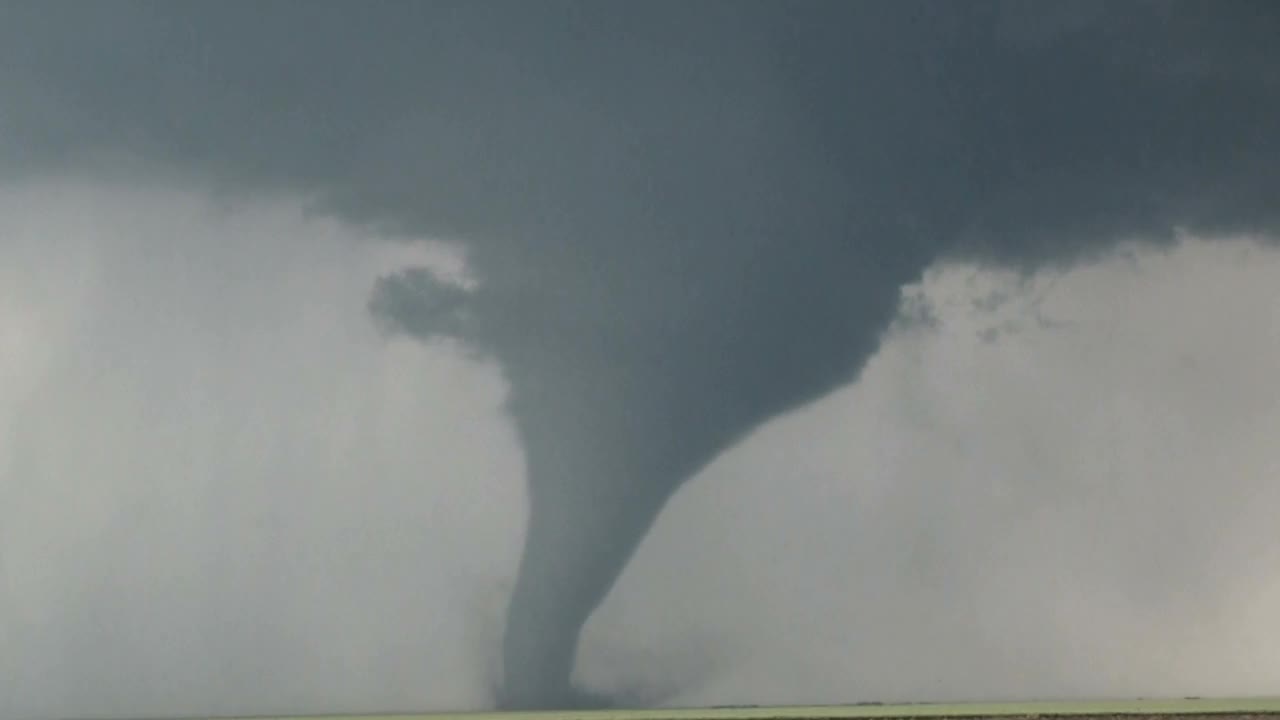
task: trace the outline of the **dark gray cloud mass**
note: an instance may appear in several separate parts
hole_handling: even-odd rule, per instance
[[[0,167],[10,177],[68,167],[137,168],[196,175],[229,193],[304,192],[325,210],[398,233],[454,238],[465,244],[478,288],[443,288],[426,272],[389,276],[373,291],[372,310],[413,335],[455,334],[499,360],[511,385],[509,406],[525,449],[530,488],[531,522],[507,626],[504,701],[513,708],[591,702],[568,689],[578,634],[675,488],[749,431],[775,416],[854,379],[898,308],[900,289],[938,258],[972,259],[1026,269],[1079,260],[1131,238],[1164,243],[1179,229],[1205,234],[1274,231],[1280,223],[1280,9],[1270,2],[955,3],[894,1],[824,3],[405,2],[7,3],[0,10]]]

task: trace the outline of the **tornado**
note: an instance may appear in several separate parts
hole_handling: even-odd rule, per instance
[[[0,87],[8,100],[0,142],[0,166],[18,174],[128,157],[130,171],[193,175],[233,196],[286,191],[310,196],[319,210],[409,237],[445,238],[463,245],[476,285],[459,289],[419,267],[388,275],[371,291],[370,312],[382,327],[424,340],[448,336],[497,362],[509,381],[508,411],[524,448],[529,502],[526,538],[506,620],[499,705],[509,709],[587,708],[627,701],[589,695],[572,682],[579,636],[672,495],[706,465],[762,424],[855,380],[897,313],[900,289],[935,263],[962,260],[1029,271],[1084,261],[1130,242],[1168,244],[1180,233],[1274,237],[1280,226],[1280,6],[1267,2],[1078,2],[1052,6],[1013,1],[653,2],[214,3],[8,6],[0,31]]]
[[[628,287],[633,268],[598,257],[592,264],[598,273],[616,273],[609,296],[590,295],[594,303],[582,303],[580,287],[565,295],[504,294],[501,288],[460,291],[420,269],[384,278],[371,299],[371,313],[395,328],[426,340],[450,336],[499,361],[511,386],[507,407],[524,447],[529,504],[526,538],[506,621],[500,706],[510,709],[589,708],[624,702],[576,690],[570,682],[581,628],[609,591],[670,497],[704,466],[760,424],[852,380],[895,314],[900,284],[910,281],[921,265],[907,254],[858,270],[866,249],[845,241],[840,218],[796,215],[792,230],[811,240],[825,232],[829,242],[799,248],[761,240],[738,260],[706,254],[695,239],[667,238],[673,256],[702,267],[646,278],[642,287]],[[771,276],[779,271],[805,274],[804,282],[776,282]]]
[[[591,151],[621,168],[601,174],[588,163],[569,209],[528,250],[477,248],[476,267],[495,273],[469,299],[474,323],[467,341],[496,356],[511,380],[510,412],[525,448],[530,505],[526,540],[506,622],[500,707],[511,709],[598,707],[629,702],[576,690],[572,679],[580,634],[673,494],[699,470],[760,425],[854,380],[897,313],[900,289],[940,259],[965,258],[1029,269],[1082,260],[1126,240],[1168,243],[1179,229],[1235,230],[1270,227],[1277,215],[1264,199],[1280,178],[1257,158],[1278,156],[1260,123],[1279,109],[1277,89],[1247,58],[1196,36],[1203,6],[1081,5],[1077,12],[1042,14],[1003,4],[871,4],[760,6],[722,14],[665,7],[654,15],[601,12],[617,21],[615,43],[637,53],[637,65],[613,65],[601,54],[582,55],[652,88],[639,102],[627,92],[603,107],[620,112],[615,124],[590,126],[609,142]],[[432,295],[430,278],[389,277],[375,296],[374,314],[398,318],[419,337],[438,333],[407,298]],[[1222,32],[1258,43],[1243,15],[1214,18]],[[1205,64],[1179,69],[1177,58],[1193,56]],[[1215,105],[1235,109],[1210,121]]]

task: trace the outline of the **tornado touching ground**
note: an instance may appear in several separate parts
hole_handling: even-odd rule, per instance
[[[25,178],[76,166],[111,177],[195,177],[233,198],[301,193],[319,210],[399,236],[443,238],[462,247],[471,280],[462,284],[423,267],[385,274],[371,290],[368,309],[379,327],[422,339],[449,338],[498,364],[510,387],[506,405],[524,452],[529,508],[523,553],[506,617],[498,704],[509,709],[584,707],[647,701],[590,695],[573,682],[578,637],[677,488],[763,423],[855,381],[899,310],[902,289],[938,260],[963,260],[1022,271],[1078,263],[1128,243],[1168,245],[1181,233],[1270,235],[1280,228],[1280,6],[1271,2],[757,2],[387,2],[7,3],[0,6],[0,173]]]

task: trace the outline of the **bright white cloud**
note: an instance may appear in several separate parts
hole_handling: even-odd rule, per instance
[[[488,700],[488,686],[473,634],[501,620],[502,584],[513,574],[524,514],[519,452],[499,410],[505,386],[496,368],[474,365],[452,349],[381,338],[365,312],[368,292],[379,272],[413,261],[456,272],[457,254],[439,244],[394,245],[340,223],[307,215],[296,201],[225,208],[196,192],[52,182],[0,191],[0,327],[4,327],[0,451],[5,635],[1,694],[21,716],[471,706]]]
[[[858,384],[769,426],[722,459],[677,497],[587,635],[583,677],[602,685],[622,684],[656,665],[671,673],[695,672],[693,687],[668,701],[695,704],[1246,694],[1273,693],[1280,657],[1271,639],[1280,629],[1273,610],[1280,565],[1280,535],[1273,512],[1280,497],[1280,383],[1280,252],[1244,240],[1209,242],[1188,239],[1168,252],[1121,253],[1097,265],[1027,278],[964,266],[939,267],[907,294],[927,304],[936,323],[905,327],[888,341]],[[656,692],[688,686],[662,674],[631,679]],[[636,637],[649,638],[645,653],[627,652]]]

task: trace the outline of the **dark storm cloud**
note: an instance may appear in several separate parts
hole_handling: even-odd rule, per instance
[[[462,238],[481,287],[471,295],[444,289],[426,273],[390,277],[375,294],[372,306],[420,337],[459,330],[500,360],[512,384],[511,410],[524,441],[531,487],[531,525],[508,633],[507,681],[511,704],[562,704],[578,626],[602,598],[672,490],[760,422],[853,379],[897,310],[900,288],[938,258],[971,258],[1024,268],[1081,259],[1126,239],[1169,240],[1178,227],[1205,234],[1274,230],[1279,220],[1280,14],[1271,3],[1084,3],[1052,8],[1022,3],[856,3],[34,3],[5,5],[0,26],[0,159],[11,176],[57,167],[111,167],[123,157],[213,180],[235,195],[280,188],[308,193],[326,210],[406,233]]]

